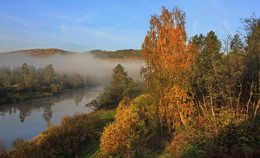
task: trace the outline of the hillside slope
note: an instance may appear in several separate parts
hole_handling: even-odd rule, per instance
[[[55,55],[62,55],[73,54],[73,52],[67,51],[60,49],[54,48],[51,48],[47,49],[37,49],[21,50],[9,52],[7,53],[18,54],[23,54],[34,57],[44,58]]]
[[[93,50],[89,52],[92,53],[95,57],[102,58],[116,58],[133,59],[138,59],[142,58],[140,51],[140,50],[129,49],[126,49],[122,50],[111,51],[99,50]]]

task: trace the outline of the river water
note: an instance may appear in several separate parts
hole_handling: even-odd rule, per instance
[[[84,90],[80,90],[54,96],[46,98],[36,99],[21,102],[13,104],[6,104],[0,106],[0,141],[4,141],[3,142],[8,150],[12,148],[12,142],[17,138],[22,138],[25,140],[29,140],[35,137],[48,127],[49,124],[59,125],[63,117],[67,115],[71,116],[78,113],[88,113],[93,110],[85,105],[100,94],[102,90],[102,87],[97,87]]]

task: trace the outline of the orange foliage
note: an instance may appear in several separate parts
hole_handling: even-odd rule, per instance
[[[184,89],[177,86],[174,86],[164,98],[164,103],[166,103],[169,105],[165,107],[159,107],[161,114],[164,114],[166,118],[166,122],[168,127],[173,129],[176,126],[180,126],[184,125],[184,126],[192,119],[192,115],[194,111],[194,103],[191,97],[187,95],[187,91]]]
[[[191,114],[193,103],[188,101],[192,100],[187,94],[190,90],[189,79],[189,75],[192,71],[192,67],[196,59],[198,51],[197,47],[187,42],[187,38],[185,28],[185,13],[184,13],[176,7],[171,13],[163,7],[161,16],[152,16],[150,23],[150,28],[143,44],[141,52],[146,62],[146,67],[141,71],[149,91],[157,98],[157,102],[160,110],[160,117],[161,121],[166,120],[168,126],[172,126],[170,122],[175,122],[175,124],[186,124],[187,118]]]
[[[170,89],[173,84],[177,83],[182,84],[183,78],[187,72],[191,70],[191,67],[196,58],[198,51],[196,47],[190,44],[187,44],[187,39],[184,25],[185,23],[185,14],[177,8],[173,9],[173,12],[169,12],[167,9],[163,8],[161,16],[152,16],[150,23],[150,29],[147,34],[143,43],[141,52],[147,64],[146,68],[143,69],[142,73],[146,82],[147,82],[148,88],[154,91],[159,91],[163,88],[161,87]]]

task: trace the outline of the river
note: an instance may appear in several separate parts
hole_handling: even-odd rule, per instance
[[[36,99],[10,104],[0,105],[0,141],[4,141],[3,142],[8,150],[12,148],[12,142],[17,138],[22,138],[25,140],[29,140],[35,137],[48,127],[49,124],[59,125],[63,117],[67,115],[71,116],[78,113],[88,113],[93,110],[85,105],[100,94],[102,90],[102,87],[97,87],[84,90],[79,90],[67,93],[45,98]]]

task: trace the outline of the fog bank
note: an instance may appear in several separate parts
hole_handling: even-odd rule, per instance
[[[109,80],[111,79],[112,71],[115,66],[120,63],[125,68],[128,73],[130,77],[134,78],[136,80],[140,80],[140,68],[145,65],[143,60],[131,59],[100,59],[95,57],[90,53],[77,53],[70,55],[55,55],[45,58],[41,58],[31,57],[23,54],[19,54],[11,53],[0,54],[0,66],[7,66],[11,68],[14,67],[21,66],[24,62],[37,68],[44,67],[49,64],[52,64],[55,70],[55,71],[59,72],[78,73],[84,76],[89,76],[94,77],[100,81]]]

